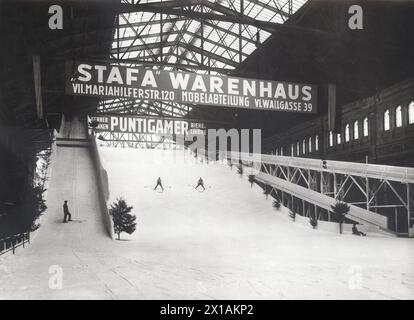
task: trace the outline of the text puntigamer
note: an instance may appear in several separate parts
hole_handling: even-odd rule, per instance
[[[143,133],[166,134],[188,134],[189,126],[188,122],[184,121],[173,120],[153,119],[138,118],[132,117],[114,117],[110,117],[110,130],[114,131],[136,133]]]

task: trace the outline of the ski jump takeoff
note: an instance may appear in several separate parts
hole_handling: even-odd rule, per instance
[[[160,177],[159,176],[156,182],[156,185],[153,190],[156,190],[158,186],[160,186],[163,192],[164,190],[164,189],[162,185],[162,182]]]
[[[197,191],[198,187],[202,187],[204,192],[205,190],[204,183],[202,178],[200,177],[197,184],[195,188]]]

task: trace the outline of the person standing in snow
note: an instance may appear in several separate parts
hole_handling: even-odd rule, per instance
[[[201,186],[205,192],[205,190],[204,183],[202,178],[200,177],[196,186],[195,189],[199,189],[197,188]]]
[[[64,221],[62,222],[67,223],[69,221],[72,221],[71,217],[71,213],[69,211],[67,203],[69,201],[65,200],[63,206],[64,217]],[[67,219],[68,217],[68,220]]]
[[[160,177],[158,177],[156,184],[156,185],[153,190],[156,190],[158,186],[160,186],[163,192],[164,190],[164,189],[162,185],[162,182]]]

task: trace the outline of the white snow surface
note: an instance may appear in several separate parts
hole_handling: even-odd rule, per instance
[[[0,257],[0,298],[5,299],[414,299],[414,239],[384,237],[379,235],[361,237],[315,230],[291,221],[285,208],[277,212],[258,186],[251,187],[246,175],[241,177],[227,165],[209,164],[196,162],[188,152],[176,151],[101,148],[102,163],[108,171],[111,203],[120,195],[135,209],[131,212],[137,216],[137,230],[132,236],[122,235],[123,241],[112,241],[105,232],[99,206],[95,175],[88,150],[80,148],[58,148],[57,157],[54,161],[47,199],[48,208],[37,236],[27,249],[17,249],[17,255],[8,254]],[[62,289],[53,289],[54,273],[50,274],[50,266],[62,267],[63,283]],[[69,200],[69,207],[76,222],[63,224],[62,204],[65,199]],[[199,177],[203,178],[207,189],[204,193],[193,190]],[[166,189],[163,193],[152,190],[159,175]]]

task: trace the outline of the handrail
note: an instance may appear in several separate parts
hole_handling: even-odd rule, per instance
[[[3,238],[0,239],[0,256],[6,253],[12,251],[14,255],[15,253],[16,248],[17,248],[21,246],[24,248],[26,243],[30,244],[30,231],[26,231],[28,232],[21,233],[11,236]]]
[[[332,206],[336,204],[336,199],[298,185],[277,177],[261,172],[256,172],[256,178],[257,180],[270,185],[278,189],[291,194],[317,206],[324,209],[331,211]],[[388,230],[388,221],[387,217],[351,204],[349,204],[350,208],[348,215],[351,219],[363,224],[370,224],[381,228],[384,230]]]
[[[378,179],[384,179],[406,183],[414,183],[414,168],[384,165],[330,160],[326,160],[326,168],[323,167],[322,160],[318,159],[305,158],[297,157],[281,156],[262,154],[251,154],[247,153],[231,152],[228,156],[228,158],[239,159],[243,161],[258,162],[293,167],[297,167],[305,169],[335,173],[346,174],[356,176]]]

